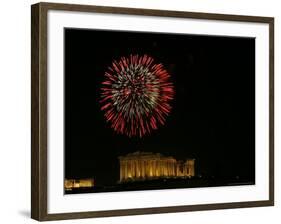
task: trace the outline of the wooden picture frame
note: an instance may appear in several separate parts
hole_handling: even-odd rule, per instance
[[[147,9],[123,8],[96,6],[49,3],[39,3],[31,6],[31,26],[32,30],[31,35],[32,44],[31,49],[31,57],[32,61],[31,66],[32,87],[31,94],[32,129],[31,154],[31,218],[41,221],[65,219],[75,219],[101,217],[151,214],[177,212],[238,208],[266,206],[274,206],[274,18],[268,17],[249,16],[216,14],[175,11],[153,10]],[[48,112],[48,91],[50,91],[48,84],[48,33],[48,11],[60,11],[86,13],[98,13],[116,15],[125,15],[145,17],[153,17],[169,19],[182,18],[200,20],[233,22],[263,24],[268,25],[269,41],[268,45],[269,65],[268,69],[269,97],[268,101],[269,103],[269,119],[268,121],[269,133],[268,174],[268,199],[236,202],[199,204],[170,206],[134,208],[125,209],[103,210],[99,211],[95,210],[91,211],[49,213],[48,208],[49,203],[48,184]]]

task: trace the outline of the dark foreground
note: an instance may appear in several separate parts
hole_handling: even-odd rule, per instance
[[[203,178],[194,177],[192,178],[173,179],[167,178],[159,179],[155,180],[135,181],[127,182],[123,183],[119,183],[113,186],[97,186],[90,188],[82,188],[69,190],[65,190],[65,194],[93,193],[106,192],[134,191],[143,190],[149,190],[172,189],[186,188],[207,187],[229,186],[250,185],[256,184],[254,182],[237,178],[227,179],[223,179],[219,180],[212,178],[207,178],[203,179]]]

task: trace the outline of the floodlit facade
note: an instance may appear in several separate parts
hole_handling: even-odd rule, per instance
[[[88,178],[86,179],[65,179],[64,184],[65,190],[69,190],[81,188],[89,188],[94,187],[94,179]]]
[[[153,179],[164,178],[168,178],[193,177],[195,174],[195,170],[194,166],[195,162],[195,159],[188,159],[184,161],[178,161],[174,158],[170,156],[164,156],[160,153],[144,152],[137,151],[137,152],[127,154],[126,156],[119,156],[120,170],[120,177],[119,181],[124,182],[134,180]]]

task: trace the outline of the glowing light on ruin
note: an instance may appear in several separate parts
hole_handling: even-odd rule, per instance
[[[169,157],[161,155],[160,153],[141,152],[137,152],[128,154],[128,155],[119,157],[120,167],[120,177],[119,181],[122,182],[130,181],[151,179],[168,178],[180,178],[191,177],[195,176],[195,159],[187,159],[184,161],[178,161],[174,158],[170,156]]]
[[[64,184],[65,191],[66,190],[71,190],[81,188],[90,188],[94,187],[94,179],[88,178],[86,179],[65,179]]]

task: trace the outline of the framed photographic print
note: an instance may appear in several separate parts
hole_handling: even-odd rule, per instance
[[[32,208],[31,217],[39,221],[50,220],[131,215],[262,206],[273,206],[274,199],[274,19],[270,17],[245,16],[141,9],[47,3],[32,4]]]

